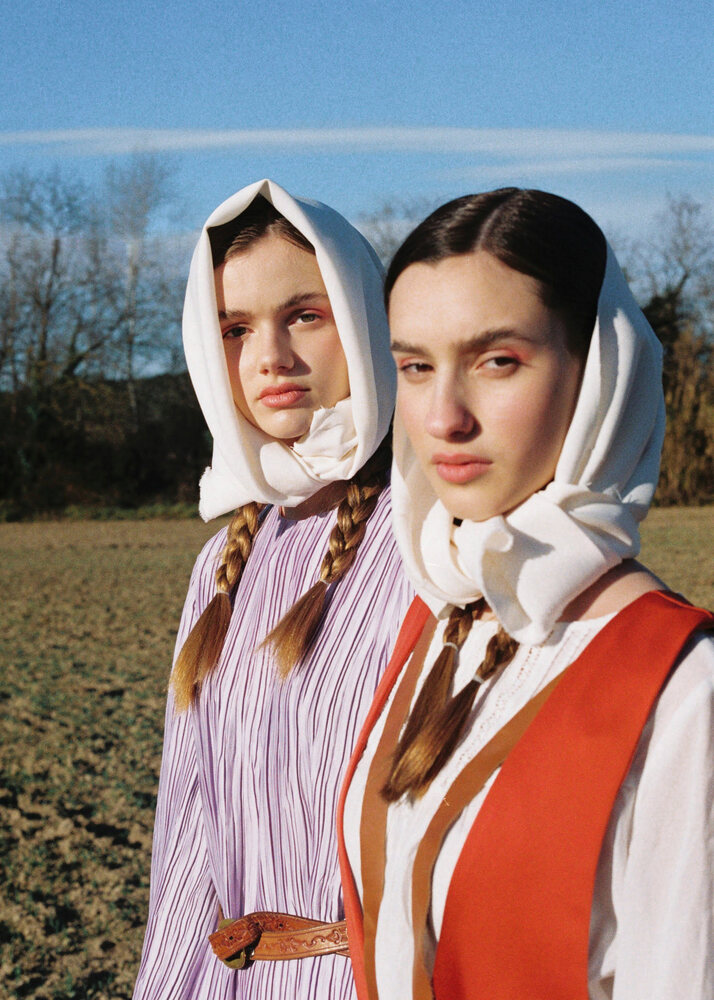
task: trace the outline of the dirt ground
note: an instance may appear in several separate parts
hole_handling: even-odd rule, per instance
[[[147,905],[151,839],[166,687],[177,622],[191,566],[203,540],[217,529],[192,521],[164,522],[95,522],[0,525],[2,615],[0,704],[2,789],[0,793],[0,980],[16,998],[130,998],[139,956]]]
[[[162,737],[165,692],[176,627],[191,566],[202,542],[217,529],[194,521],[72,522],[0,525],[0,592],[2,599],[0,702],[0,980],[8,997],[38,1000],[129,999],[138,963],[146,915],[153,815]],[[645,526],[643,559],[672,586],[696,602],[714,604],[714,569],[710,552],[714,509],[654,511]]]

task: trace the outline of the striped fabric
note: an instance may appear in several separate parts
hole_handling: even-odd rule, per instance
[[[234,998],[338,1000],[355,996],[349,961],[340,956],[256,964],[246,971],[231,971],[214,958],[206,937],[215,928],[219,902],[228,917],[262,909],[286,911],[332,922],[343,917],[334,823],[339,781],[412,595],[391,534],[389,488],[380,498],[352,567],[335,589],[315,649],[285,683],[278,682],[269,655],[258,648],[265,635],[316,579],[335,516],[335,512],[291,522],[272,508],[259,531],[238,592],[222,659],[203,690],[198,708],[176,717],[169,697],[153,846],[150,912],[134,1000],[230,1000]],[[177,642],[178,649],[214,591],[214,571],[225,540],[225,528],[206,544],[194,568]]]

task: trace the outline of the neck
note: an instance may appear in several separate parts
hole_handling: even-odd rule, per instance
[[[348,481],[340,480],[329,484],[295,507],[289,508],[280,507],[280,515],[289,520],[299,520],[325,513],[334,508],[343,500],[347,493]]]

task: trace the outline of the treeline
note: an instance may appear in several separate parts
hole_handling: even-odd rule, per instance
[[[41,512],[61,511],[69,505],[133,507],[149,503],[195,500],[198,474],[210,457],[210,443],[182,363],[180,321],[189,249],[186,244],[161,232],[158,224],[175,203],[170,172],[159,160],[143,156],[108,168],[102,182],[92,188],[55,170],[42,174],[19,170],[0,178],[0,519],[30,517]]]
[[[4,429],[0,443],[0,520],[26,519],[41,513],[61,513],[70,507],[127,509],[156,504],[196,504],[200,474],[210,460],[210,439],[186,373],[162,375],[136,380],[130,394],[128,383],[99,380],[65,379],[37,392],[27,388],[0,396],[0,424]]]
[[[210,441],[182,364],[180,320],[190,243],[160,234],[156,224],[177,204],[169,170],[157,159],[142,157],[109,167],[102,182],[93,189],[55,171],[41,174],[15,170],[0,180],[0,519],[24,518],[73,506],[130,508],[155,503],[195,502],[199,474],[210,458]],[[637,245],[614,241],[643,308],[664,346],[668,428],[658,500],[666,504],[711,502],[714,498],[714,373],[712,364],[714,304],[714,251],[711,226],[703,207],[687,198],[673,199],[654,222],[652,239]],[[409,205],[363,218],[362,228],[387,259],[408,227]],[[426,209],[420,204],[411,214],[420,218]]]

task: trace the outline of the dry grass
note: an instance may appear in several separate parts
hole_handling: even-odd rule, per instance
[[[3,626],[0,637],[2,731],[0,809],[0,880],[4,888],[0,911],[0,976],[9,996],[39,1000],[130,997],[139,956],[147,904],[150,844],[168,668],[188,574],[201,543],[217,528],[194,521],[89,522],[0,525]],[[645,525],[643,559],[672,586],[698,602],[714,605],[714,579],[709,551],[714,510],[655,510]]]
[[[642,526],[642,546],[641,561],[665,581],[670,588],[683,594],[694,604],[714,609],[714,506],[693,508],[654,508]]]

